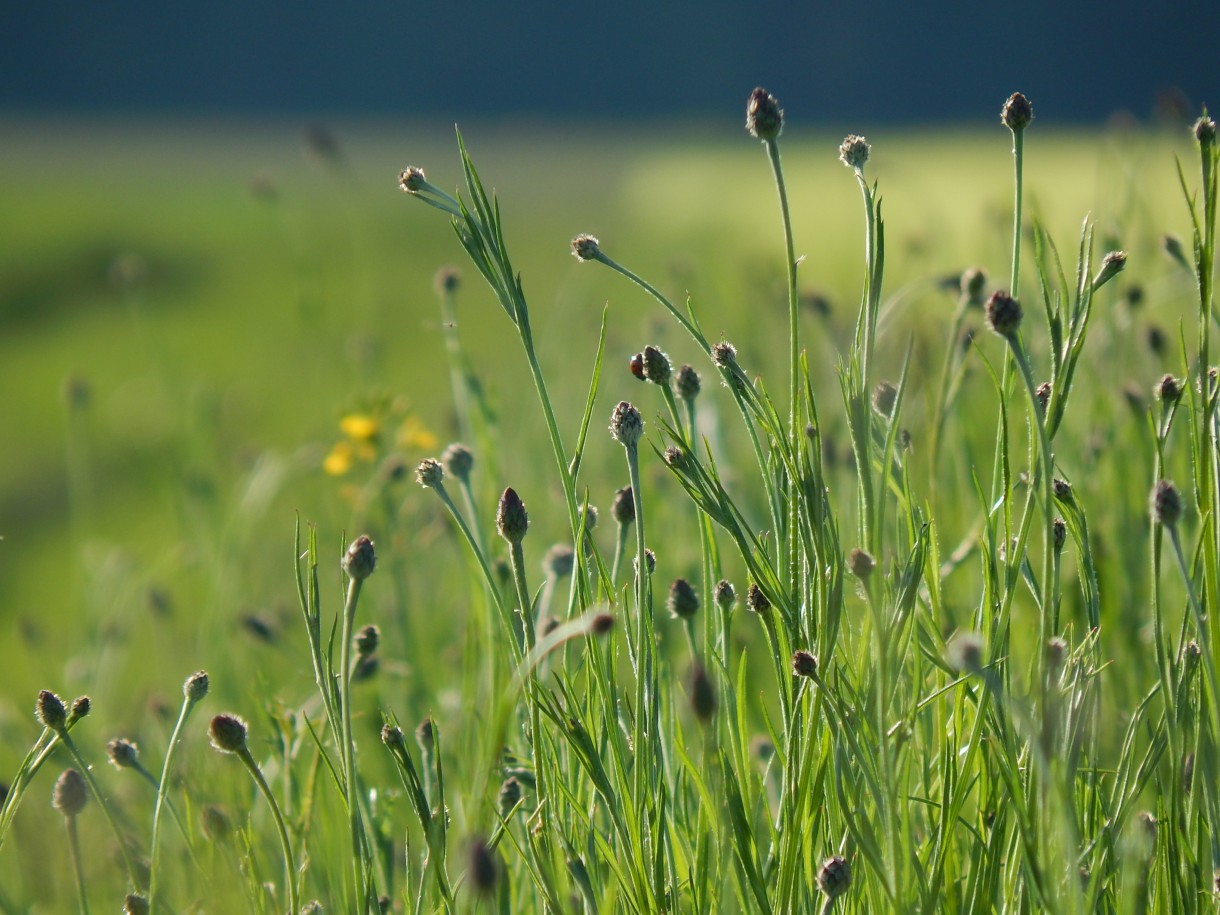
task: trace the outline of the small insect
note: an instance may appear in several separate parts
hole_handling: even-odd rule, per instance
[[[644,358],[642,353],[636,353],[631,357],[630,364],[630,371],[638,380],[645,380],[644,367]]]

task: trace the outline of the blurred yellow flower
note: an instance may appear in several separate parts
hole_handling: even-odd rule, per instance
[[[334,445],[323,461],[323,468],[326,473],[333,476],[341,476],[349,472],[354,462],[354,449],[350,442],[343,440]]]
[[[439,442],[437,436],[427,429],[419,419],[413,415],[408,415],[399,428],[397,436],[397,443],[401,447],[410,449],[431,450],[436,448]]]
[[[340,419],[340,429],[348,438],[357,443],[374,444],[380,433],[380,423],[378,419],[365,414],[348,414]]]

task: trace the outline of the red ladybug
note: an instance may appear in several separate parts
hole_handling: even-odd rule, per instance
[[[639,380],[645,380],[644,367],[644,359],[642,353],[635,353],[630,360],[630,369],[632,374]]]

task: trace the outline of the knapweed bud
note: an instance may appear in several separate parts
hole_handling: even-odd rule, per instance
[[[206,671],[200,670],[191,675],[184,681],[183,688],[184,699],[192,703],[200,701],[207,695],[209,688],[209,677]]]
[[[871,148],[864,137],[852,134],[847,136],[842,142],[839,148],[839,159],[846,166],[858,171],[862,170],[869,158]]]
[[[819,869],[817,876],[818,889],[829,899],[836,899],[848,890],[851,880],[851,869],[850,864],[845,857],[836,855],[825,860]]]
[[[239,754],[246,750],[247,743],[248,729],[246,722],[237,715],[223,713],[213,717],[209,727],[209,738],[213,747],[221,752]]]
[[[221,807],[214,805],[204,805],[200,811],[200,829],[204,839],[210,842],[226,842],[232,833],[232,825],[228,816]]]
[[[88,716],[91,710],[91,700],[88,695],[80,696],[73,700],[70,710],[67,724],[73,723]]]
[[[1019,302],[1006,292],[1002,290],[998,290],[991,295],[986,304],[987,321],[993,331],[1003,337],[1010,338],[1015,335],[1022,321],[1023,313]]]
[[[459,289],[461,281],[461,273],[453,266],[444,266],[437,271],[434,277],[434,288],[438,293],[452,295]]]
[[[361,628],[354,638],[353,643],[356,649],[358,657],[363,658],[369,657],[376,653],[380,642],[380,630],[375,624],[368,624]]]
[[[679,398],[685,401],[692,401],[699,395],[701,388],[701,380],[697,371],[690,364],[683,364],[675,375],[674,389]]]
[[[757,583],[751,582],[747,588],[746,603],[749,610],[761,615],[765,614],[771,609],[772,605],[768,598]]]
[[[646,548],[644,552],[645,564],[650,575],[655,572],[656,564],[656,557],[654,551],[650,548]],[[633,558],[633,567],[636,575],[639,575],[639,560],[638,555]]]
[[[633,491],[630,486],[620,488],[616,492],[612,504],[611,512],[617,523],[622,526],[631,524],[635,519],[635,512]]]
[[[387,723],[381,729],[380,736],[383,743],[387,748],[394,749],[405,749],[405,735],[401,728]]]
[[[1161,239],[1161,246],[1166,255],[1183,267],[1189,270],[1193,268],[1187,258],[1184,246],[1181,239],[1177,236],[1172,234],[1165,234]]]
[[[678,578],[671,584],[667,600],[667,608],[673,617],[679,619],[691,619],[699,609],[699,598],[693,586],[685,578]]]
[[[1052,521],[1052,528],[1053,544],[1056,551],[1061,550],[1065,544],[1066,540],[1066,524],[1063,518],[1057,517]]]
[[[501,784],[498,797],[498,804],[501,816],[506,817],[510,814],[521,800],[524,793],[520,781],[515,777],[510,777]]]
[[[342,567],[350,579],[354,581],[362,581],[375,572],[376,558],[374,543],[367,535],[360,535],[348,548],[342,560]]]
[[[783,111],[779,106],[778,100],[762,87],[756,87],[750,94],[747,105],[746,129],[752,136],[765,141],[772,141],[781,134],[783,126]]]
[[[36,704],[36,719],[45,727],[57,732],[63,730],[67,721],[67,710],[61,698],[50,690],[40,690]]]
[[[69,768],[61,774],[54,785],[52,801],[52,806],[66,817],[75,817],[82,811],[88,801],[88,789],[84,776],[74,768]]]
[[[689,464],[689,454],[681,448],[671,445],[666,448],[662,456],[665,463],[668,467],[677,470],[682,470],[687,468]]]
[[[445,472],[451,475],[463,483],[468,483],[474,463],[474,456],[470,448],[461,443],[451,443],[442,454],[441,459]]]
[[[1041,415],[1045,416],[1052,392],[1052,386],[1049,381],[1039,384],[1035,391],[1035,396],[1039,406]]]
[[[129,894],[125,897],[123,911],[124,915],[148,915],[150,908],[149,900],[144,896],[140,894]]]
[[[960,281],[961,302],[968,307],[982,308],[984,304],[984,295],[987,279],[986,273],[980,268],[969,268],[962,273]]]
[[[1066,504],[1074,504],[1074,493],[1073,488],[1070,483],[1060,478],[1054,478],[1052,481],[1052,492],[1055,499]]]
[[[475,840],[470,847],[468,857],[468,874],[471,886],[477,894],[484,896],[490,895],[498,882],[499,870],[494,854],[483,840]]]
[[[792,671],[795,676],[807,678],[811,678],[816,675],[817,669],[817,659],[813,654],[805,650],[796,650],[792,657]]]
[[[716,604],[722,612],[728,612],[734,605],[736,598],[736,594],[734,586],[727,580],[722,579],[713,587],[713,598]]]
[[[667,355],[654,346],[649,345],[644,348],[642,355],[644,377],[655,384],[662,385],[668,384],[673,375],[672,364]]]
[[[896,386],[887,381],[882,381],[875,386],[872,396],[873,409],[882,416],[887,418],[891,417],[896,403],[898,392]]]
[[[721,368],[731,368],[737,364],[737,351],[735,347],[727,341],[721,341],[711,346],[711,357],[715,365]]]
[[[418,464],[416,470],[416,480],[423,488],[437,488],[442,485],[445,475],[445,469],[441,462],[429,457]]]
[[[862,549],[856,548],[849,553],[847,563],[848,569],[853,576],[862,581],[866,580],[874,571],[876,564],[874,557],[868,552]]]
[[[1182,395],[1182,383],[1171,374],[1165,374],[1160,380],[1154,390],[1155,396],[1166,406],[1176,403]]]
[[[498,506],[496,520],[498,532],[509,544],[519,544],[524,538],[528,530],[529,520],[524,504],[515,490],[510,487],[504,490]]]
[[[696,662],[691,671],[689,684],[690,688],[690,701],[692,710],[699,721],[703,723],[709,722],[716,712],[718,702],[714,685],[708,672],[704,666]]]
[[[1153,488],[1151,496],[1151,511],[1153,519],[1164,527],[1174,527],[1180,519],[1183,508],[1182,501],[1178,490],[1174,483],[1162,478]]]
[[[1007,99],[1002,108],[1001,119],[1003,124],[1015,133],[1023,130],[1029,125],[1033,118],[1032,106],[1026,97],[1021,92],[1015,92]]]
[[[125,738],[115,738],[107,743],[107,752],[110,763],[117,768],[137,768],[139,764],[139,753],[137,744]]]
[[[636,447],[642,434],[644,424],[638,409],[629,402],[620,401],[613,410],[609,428],[614,439],[629,449]]]
[[[600,255],[599,239],[589,234],[582,234],[574,237],[571,243],[572,253],[581,263],[597,259]]]
[[[542,562],[544,573],[548,578],[559,579],[571,574],[574,564],[574,550],[566,544],[554,544],[546,553]]]
[[[951,668],[961,673],[978,673],[983,667],[983,641],[976,633],[964,632],[956,635],[947,645],[945,659]]]
[[[434,751],[435,743],[435,726],[430,718],[424,718],[416,728],[415,736],[417,744],[423,753],[430,754]]]
[[[1196,139],[1204,149],[1208,149],[1215,143],[1216,135],[1216,123],[1204,113],[1194,124],[1192,128],[1193,133]]]
[[[591,634],[596,635],[604,635],[610,632],[614,626],[614,618],[612,614],[606,611],[602,611],[592,615],[589,619],[588,627]]]
[[[1099,270],[1092,283],[1092,287],[1095,291],[1108,282],[1125,268],[1128,256],[1125,251],[1111,251],[1104,256]]]
[[[416,194],[426,185],[426,177],[423,169],[415,166],[410,166],[403,170],[399,174],[398,183],[401,190],[407,193]]]

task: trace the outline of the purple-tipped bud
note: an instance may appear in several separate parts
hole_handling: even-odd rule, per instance
[[[628,450],[636,447],[642,435],[644,424],[638,409],[629,402],[620,401],[613,410],[609,428],[614,439],[619,442]]]
[[[1161,479],[1153,488],[1151,498],[1151,511],[1153,519],[1159,524],[1166,527],[1174,527],[1181,518],[1183,507],[1181,497],[1177,488],[1170,480]]]
[[[201,670],[192,674],[184,681],[183,688],[184,698],[191,703],[195,703],[201,700],[207,695],[209,688],[209,677],[206,671]]]
[[[1177,402],[1180,398],[1182,394],[1182,386],[1180,381],[1170,374],[1166,374],[1161,379],[1154,390],[1155,395],[1164,405],[1168,406]]]
[[[68,712],[63,700],[56,694],[48,690],[40,690],[36,704],[36,719],[45,727],[57,732],[63,730],[67,722]]]
[[[645,379],[659,385],[668,384],[673,375],[672,364],[668,356],[655,346],[647,345],[642,352],[643,372]]]
[[[474,456],[470,448],[461,443],[452,443],[446,448],[441,457],[445,472],[464,483],[468,482],[474,463]]]
[[[716,604],[722,612],[728,612],[732,607],[736,600],[736,594],[735,589],[731,582],[722,579],[714,585],[713,594],[713,598]]]
[[[1007,99],[1002,108],[1001,119],[1003,124],[1015,133],[1022,131],[1029,125],[1033,118],[1032,106],[1026,97],[1021,92],[1015,92]]]
[[[811,678],[816,675],[818,666],[816,657],[811,653],[805,650],[796,650],[792,657],[792,671],[794,675],[806,678]]]
[[[84,777],[77,769],[69,768],[62,773],[55,783],[53,793],[52,806],[66,817],[71,818],[77,816],[84,808],[88,799],[88,787]]]
[[[362,581],[373,574],[376,564],[376,557],[374,543],[367,535],[360,535],[349,547],[342,560],[342,568],[353,581]]]
[[[1066,541],[1066,524],[1064,519],[1056,517],[1052,522],[1053,544],[1056,551],[1062,550]]]
[[[416,194],[426,185],[426,178],[423,168],[412,166],[402,170],[399,174],[398,183],[401,190],[407,193]]]
[[[437,488],[442,485],[445,475],[445,469],[441,462],[431,457],[420,462],[416,469],[416,480],[423,488]]]
[[[579,261],[585,262],[600,258],[600,242],[595,236],[588,234],[582,234],[574,237],[571,242],[572,253]]]
[[[214,716],[209,727],[209,738],[213,747],[219,751],[227,753],[239,754],[246,750],[247,745],[248,729],[246,722],[240,716],[225,713]]]
[[[529,520],[524,504],[515,490],[510,487],[504,490],[498,506],[496,522],[499,534],[510,544],[520,544],[528,531]]]
[[[137,744],[125,738],[116,738],[108,742],[107,751],[109,762],[117,768],[137,768],[139,764],[139,753]]]
[[[772,604],[766,595],[756,583],[751,582],[747,588],[746,603],[749,610],[762,615],[770,611]]]
[[[612,504],[611,513],[619,525],[630,525],[635,519],[635,508],[632,488],[628,486],[617,490]]]
[[[1216,137],[1216,125],[1214,121],[1204,113],[1194,124],[1192,128],[1193,133],[1196,139],[1205,150],[1215,143]]]
[[[783,127],[783,112],[776,98],[761,87],[757,87],[750,94],[747,105],[746,129],[752,136],[765,141],[771,141],[779,137]]]
[[[70,710],[68,722],[73,723],[88,716],[91,711],[91,700],[88,695],[80,696],[73,700]]]
[[[847,136],[842,142],[839,148],[839,159],[846,166],[858,171],[862,170],[869,158],[871,148],[864,137],[852,134]]]
[[[1073,488],[1070,483],[1060,478],[1054,478],[1052,481],[1052,492],[1055,499],[1065,504],[1074,504],[1074,493]]]
[[[1023,313],[1019,302],[1006,292],[1002,290],[998,290],[991,295],[986,304],[986,311],[988,324],[994,332],[1006,338],[1010,338],[1015,335],[1022,321]]]
[[[721,341],[711,346],[711,357],[714,363],[721,368],[730,368],[736,365],[737,350],[732,344],[726,341]]]
[[[851,867],[847,859],[841,856],[834,856],[825,860],[819,869],[817,876],[818,889],[829,899],[833,900],[844,894],[850,886],[851,880]]]
[[[694,588],[685,578],[678,578],[671,584],[667,600],[667,608],[673,617],[679,619],[691,619],[699,609],[700,600]]]

